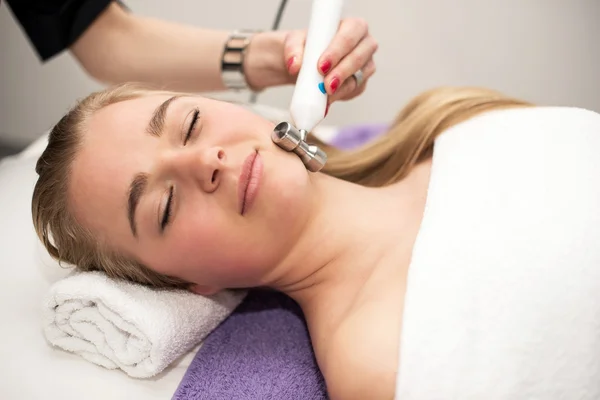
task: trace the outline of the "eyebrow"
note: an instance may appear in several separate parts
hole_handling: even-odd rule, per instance
[[[157,137],[161,136],[164,128],[167,112],[169,106],[173,101],[182,96],[176,95],[171,97],[166,100],[155,109],[146,129],[146,132],[151,135]]]
[[[148,183],[148,175],[144,173],[138,173],[131,182],[129,190],[128,201],[127,214],[128,212],[128,218],[131,230],[134,237],[137,237],[137,232],[135,218],[135,213],[140,199],[144,193],[147,187]]]

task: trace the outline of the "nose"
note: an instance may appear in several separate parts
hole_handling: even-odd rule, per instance
[[[182,149],[173,152],[167,156],[165,162],[166,168],[171,174],[176,176],[181,182],[189,182],[198,186],[204,191],[208,193],[214,192],[218,187],[221,181],[222,175],[226,160],[226,156],[225,152],[222,148],[213,146],[214,147],[196,148],[195,149],[189,148]]]

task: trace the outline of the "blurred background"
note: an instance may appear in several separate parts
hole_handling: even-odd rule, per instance
[[[439,85],[477,85],[489,87],[541,104],[583,107],[600,112],[600,23],[600,0],[514,0],[492,1],[468,0],[347,0],[345,15],[365,18],[380,46],[376,54],[377,72],[371,80],[365,93],[353,101],[333,104],[324,125],[347,125],[389,121],[409,99],[424,90]],[[0,154],[19,151],[49,129],[76,100],[102,87],[82,71],[72,56],[66,52],[42,65],[6,6],[0,2]],[[123,0],[132,12],[195,25],[223,29],[270,29],[280,0],[224,1],[193,0]],[[310,13],[311,0],[289,0],[279,29],[307,28]],[[264,92],[257,98],[260,103],[287,109],[294,88],[290,86]]]

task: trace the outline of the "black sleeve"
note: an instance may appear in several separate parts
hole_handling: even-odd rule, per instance
[[[39,57],[44,62],[71,46],[80,36],[107,7],[114,0],[5,0]]]

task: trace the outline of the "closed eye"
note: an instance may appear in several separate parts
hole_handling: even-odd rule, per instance
[[[160,233],[164,232],[165,228],[169,223],[171,218],[172,212],[172,208],[174,188],[172,185],[170,188],[168,197],[161,220],[160,225]]]
[[[199,118],[200,113],[198,108],[196,108],[193,113],[192,119],[189,125],[186,135],[184,139],[183,143],[184,147],[190,138],[193,132]]]

